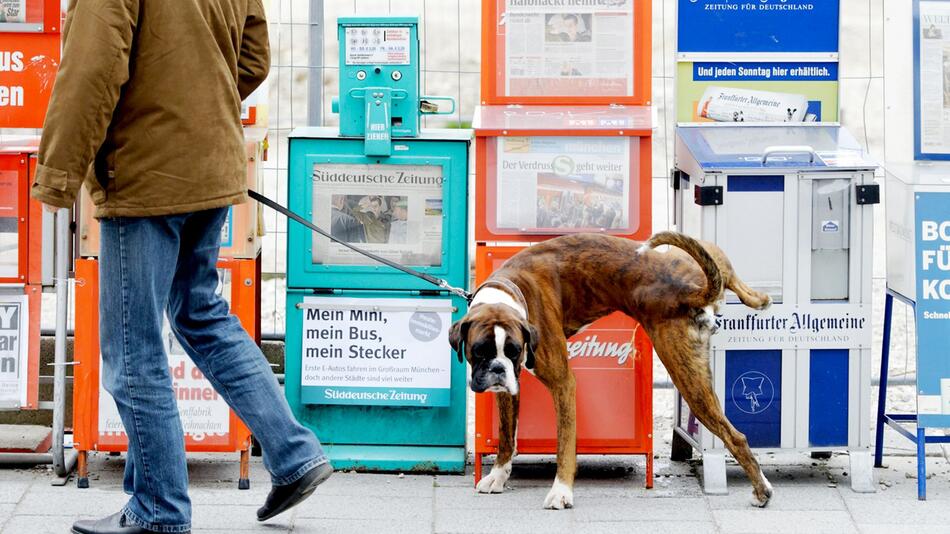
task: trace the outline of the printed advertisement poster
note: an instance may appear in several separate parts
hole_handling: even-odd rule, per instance
[[[633,0],[501,0],[505,35],[503,60],[506,70],[506,94],[516,96],[557,96],[572,95],[633,96]]]
[[[9,128],[41,128],[45,117],[47,107],[58,68],[60,52],[60,34],[52,34],[0,33],[0,68],[0,82],[0,123]]]
[[[6,295],[0,297],[0,408],[18,408],[27,404],[28,342],[28,301],[26,295]]]
[[[503,137],[498,139],[496,177],[497,182],[496,231],[527,232],[554,232],[594,230],[629,230],[631,223],[631,196],[637,188],[631,188],[631,150],[638,151],[638,146],[624,137],[541,137]]]
[[[224,399],[220,396],[188,356],[173,333],[166,318],[163,324],[162,335],[174,392],[187,444],[197,444],[222,446],[228,444],[230,429],[230,410]],[[100,355],[99,416],[98,425],[99,443],[103,445],[126,445],[127,437],[114,400],[104,388],[102,366]],[[231,289],[231,271],[227,269],[218,269],[219,279],[218,293],[230,301]]]
[[[677,5],[678,25],[678,53],[713,52],[740,52],[747,53],[762,52],[837,53],[839,45],[838,33],[839,13],[839,0],[679,0]]]
[[[679,62],[677,66],[677,122],[838,122],[838,63],[825,62]]]
[[[916,249],[916,277],[917,281],[915,315],[917,327],[917,380],[919,425],[925,427],[950,427],[950,335],[950,193],[932,193],[918,192],[915,201]]]
[[[919,1],[919,17],[915,19],[915,73],[916,77],[915,84],[916,95],[915,104],[915,150],[917,159],[927,155],[937,155],[936,159],[950,159],[950,3],[939,1]]]
[[[0,0],[0,23],[21,23],[26,22],[26,0]]]
[[[411,44],[410,38],[411,34],[409,27],[395,28],[367,27],[349,27],[345,29],[346,49],[345,65],[410,65]]]
[[[301,395],[304,402],[311,404],[338,404],[440,407],[449,405],[451,366],[454,356],[448,341],[453,306],[450,299],[373,299],[309,297],[304,299],[303,306]]]
[[[443,167],[436,165],[395,165],[329,164],[317,163],[313,170],[313,224],[328,229],[333,237],[388,259],[408,265],[437,266],[442,262],[443,204]],[[313,233],[312,261],[317,264],[356,265],[377,265],[374,261],[324,237]]]
[[[17,192],[18,194],[19,170],[0,170],[0,277],[13,278],[18,275],[19,254],[18,213]]]

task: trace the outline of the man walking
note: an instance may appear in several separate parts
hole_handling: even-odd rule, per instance
[[[267,29],[262,0],[72,0],[67,14],[62,61],[47,114],[32,195],[52,209],[71,207],[84,180],[91,193],[101,224],[100,288],[100,327],[104,385],[114,398],[129,439],[124,485],[131,498],[120,512],[98,521],[76,521],[72,532],[82,534],[189,533],[191,517],[183,434],[162,341],[163,314],[188,355],[259,440],[273,487],[257,519],[269,519],[305,499],[333,472],[317,438],[294,419],[265,358],[215,291],[218,281],[216,267],[221,231],[229,206],[246,201],[246,165],[239,104],[265,79],[270,65]]]

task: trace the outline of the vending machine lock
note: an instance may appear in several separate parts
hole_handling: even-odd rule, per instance
[[[723,204],[723,186],[696,186],[694,189],[694,200],[697,205],[704,206],[716,205],[717,206]]]
[[[856,203],[859,205],[865,205],[880,204],[880,188],[878,184],[870,184],[866,185],[856,185]]]

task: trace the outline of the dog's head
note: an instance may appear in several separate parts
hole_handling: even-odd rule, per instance
[[[466,315],[451,327],[448,340],[462,362],[463,356],[470,363],[472,372],[469,382],[471,389],[477,393],[488,391],[509,393],[516,396],[519,391],[518,378],[522,367],[534,369],[534,354],[538,344],[538,332],[516,310],[504,304],[485,303],[473,306]]]

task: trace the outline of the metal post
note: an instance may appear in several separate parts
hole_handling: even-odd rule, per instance
[[[56,474],[61,477],[66,476],[71,466],[67,468],[64,452],[65,379],[66,371],[66,335],[68,315],[68,289],[69,209],[61,209],[56,213],[55,236],[55,275],[56,307],[53,404],[53,426],[52,461]]]
[[[323,118],[323,81],[324,27],[324,0],[310,0],[309,27],[309,75],[308,108],[308,126],[322,126]]]
[[[926,440],[926,431],[924,427],[917,427],[917,457],[918,499],[922,501],[926,500],[926,454],[925,450]]]
[[[883,439],[884,425],[886,413],[886,398],[889,362],[889,355],[893,301],[893,297],[889,292],[885,296],[885,307],[884,311],[881,365],[879,380],[879,388],[876,427],[874,467],[883,467],[882,459],[883,455]]]

